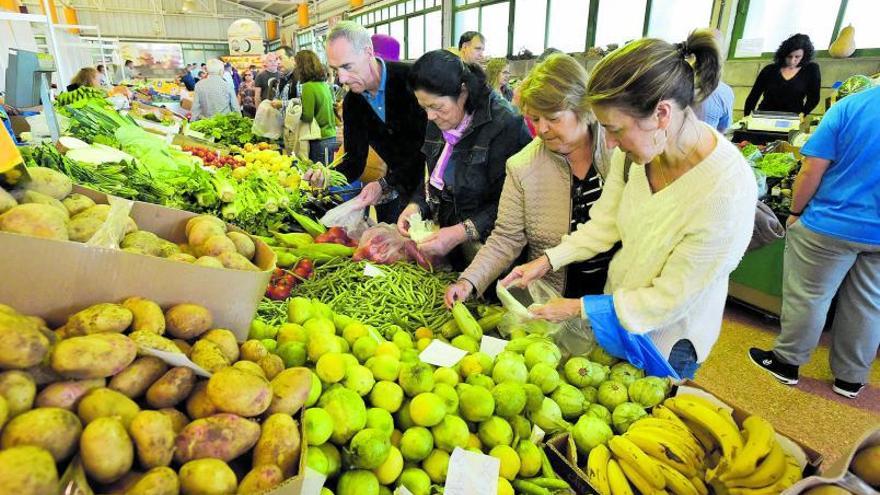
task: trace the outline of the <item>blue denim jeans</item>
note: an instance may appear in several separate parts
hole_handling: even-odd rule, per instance
[[[672,349],[668,360],[670,365],[678,374],[682,379],[689,378],[694,379],[695,374],[700,365],[697,362],[697,357],[695,349],[693,345],[689,340],[684,339],[677,342]]]
[[[335,152],[337,147],[337,141],[335,136],[323,139],[309,141],[309,158],[314,164],[319,162],[327,165],[333,161]]]

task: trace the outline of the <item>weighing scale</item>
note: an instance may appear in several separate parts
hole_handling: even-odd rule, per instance
[[[759,145],[778,140],[787,140],[791,131],[798,131],[801,124],[799,115],[793,113],[760,111],[756,111],[739,121],[741,128],[735,131],[733,138],[734,142],[739,142],[745,140]]]
[[[50,87],[51,73],[58,71],[52,54],[38,53],[10,48],[6,76],[6,88],[7,92],[6,103],[12,106],[22,108],[34,107],[42,104],[42,108],[52,139],[56,141],[60,135],[58,123],[50,95]]]

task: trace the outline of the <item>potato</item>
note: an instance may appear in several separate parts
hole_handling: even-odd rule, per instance
[[[263,371],[267,379],[272,380],[286,368],[283,361],[277,354],[268,354],[268,355],[259,360],[259,365]]]
[[[208,381],[207,394],[211,401],[221,411],[235,414],[245,417],[256,417],[266,411],[272,401],[272,393],[268,382],[265,378],[231,367],[226,367],[214,373]]]
[[[181,353],[181,350],[169,339],[152,332],[142,331],[136,331],[129,334],[129,338],[138,345],[136,346],[165,351],[163,352]]]
[[[165,258],[169,260],[187,263],[193,263],[198,259],[190,254],[178,252],[170,255]]]
[[[43,204],[55,208],[62,213],[65,217],[69,218],[69,213],[66,207],[58,200],[49,196],[36,191],[25,191],[19,199],[19,204],[27,204],[31,203],[36,204]]]
[[[133,313],[121,305],[109,303],[99,303],[82,310],[69,317],[65,325],[65,331],[66,337],[80,336],[101,333],[123,333],[133,322]]]
[[[186,410],[189,417],[196,419],[200,419],[208,417],[221,412],[217,408],[211,401],[207,394],[207,381],[203,381],[196,384],[193,391],[188,398],[186,402]]]
[[[240,359],[258,363],[262,358],[269,354],[268,350],[266,348],[259,340],[252,339],[244,342],[240,348]]]
[[[21,184],[20,188],[31,191],[36,191],[49,196],[57,200],[61,200],[67,197],[72,191],[72,180],[63,174],[50,168],[42,167],[29,167],[27,169],[30,180]]]
[[[79,419],[71,412],[63,409],[50,407],[31,410],[13,418],[5,427],[0,438],[0,448],[5,449],[22,445],[33,445],[44,449],[50,453],[56,462],[60,462],[68,458],[74,453],[81,434],[83,430]]]
[[[40,330],[34,321],[21,315],[4,313],[0,313],[0,368],[27,368],[38,365],[43,359],[49,349],[50,341]]]
[[[188,355],[191,353],[192,347],[188,342],[182,339],[173,339],[172,341],[177,348],[184,354]]]
[[[308,397],[311,388],[312,380],[311,372],[308,368],[302,367],[296,367],[284,370],[271,380],[270,385],[272,389],[273,398],[270,406],[266,412],[269,414],[284,413],[292,415],[301,409]]]
[[[4,189],[0,186],[0,214],[1,214],[18,205],[18,201],[9,193]]]
[[[98,388],[87,393],[80,401],[77,408],[77,413],[83,424],[88,424],[102,417],[109,417],[114,416],[119,417],[126,428],[140,411],[140,407],[132,400],[119,392],[106,388]]]
[[[83,431],[80,441],[80,456],[85,472],[93,479],[101,483],[111,483],[119,479],[129,471],[133,465],[134,451],[132,442],[122,422],[117,417],[101,417],[87,425]]]
[[[191,421],[185,414],[178,410],[173,408],[163,408],[158,411],[167,416],[172,422],[172,428],[176,435],[180,433],[186,426]]]
[[[232,252],[230,253],[223,253],[218,256],[218,260],[222,263],[225,268],[248,271],[260,271],[260,269],[246,258],[236,252]]]
[[[197,259],[194,263],[196,265],[215,268],[225,268],[221,262],[217,258],[209,256],[202,256]]]
[[[212,327],[212,318],[210,312],[202,306],[194,304],[179,304],[172,307],[165,313],[166,329],[168,333],[174,337],[184,339],[195,339]]]
[[[132,399],[136,399],[143,395],[151,385],[163,375],[167,371],[168,367],[161,359],[151,356],[144,356],[137,359],[126,368],[114,376],[108,384],[108,388],[119,392]]]
[[[237,252],[250,261],[254,257],[255,251],[255,243],[248,235],[240,232],[230,232],[226,235],[235,244]]]
[[[227,229],[226,223],[222,220],[214,216],[208,215],[198,215],[188,220],[185,227],[185,233],[187,237],[189,237],[193,227],[197,224],[204,222],[216,224],[215,225],[225,233]]]
[[[130,297],[122,302],[122,306],[127,309],[133,314],[132,331],[145,331],[163,335],[165,331],[165,322],[164,315],[160,306],[156,303],[150,300],[139,297]]]
[[[47,362],[42,362],[35,366],[27,368],[23,370],[31,376],[38,387],[64,380],[61,376],[52,369]]]
[[[179,476],[181,495],[227,495],[235,493],[237,486],[237,479],[235,474],[227,464],[217,459],[198,459],[185,464],[180,468]]]
[[[209,457],[218,459],[228,462],[240,456],[250,450],[256,443],[260,436],[260,427],[257,423],[232,414],[217,414],[209,417],[195,420],[190,423],[181,431],[176,440],[175,460],[180,463],[185,463],[192,460]]]
[[[71,411],[75,410],[81,399],[84,396],[90,391],[94,389],[105,387],[105,379],[99,378],[97,379],[75,381],[65,381],[53,383],[44,388],[37,396],[35,403],[37,407],[57,407]]]
[[[69,240],[66,216],[52,206],[33,203],[17,205],[0,215],[0,231],[14,233],[41,238],[59,240]]]
[[[8,402],[1,394],[0,397],[0,431],[6,423],[6,421],[10,418]]]
[[[70,235],[70,240],[74,240],[78,242],[87,242],[101,226],[106,220],[110,211],[110,205],[104,204],[99,204],[86,209],[73,216],[68,227]],[[138,230],[137,225],[132,218],[128,218],[126,225],[125,234],[129,234]]]
[[[217,345],[212,342],[205,340],[199,340],[193,345],[189,356],[192,362],[209,372],[214,373],[230,365],[230,363]]]
[[[260,365],[251,361],[241,361],[237,361],[237,362],[233,364],[233,367],[246,372],[254,374],[263,378],[267,378],[263,369]]]
[[[135,445],[140,465],[146,469],[170,465],[173,457],[176,435],[173,428],[172,420],[164,414],[158,411],[148,411],[140,411],[132,421],[128,429]]]
[[[60,341],[54,348],[51,354],[51,365],[54,370],[66,378],[75,379],[83,379],[102,378],[111,376],[123,370],[135,359],[137,352],[137,346],[134,341],[123,335],[115,333],[100,333],[79,337],[75,337]]]
[[[190,247],[201,247],[209,237],[216,235],[225,235],[226,231],[225,226],[219,226],[216,222],[208,221],[202,221],[197,223],[191,228],[187,237]]]
[[[157,467],[150,470],[146,473],[133,485],[125,491],[125,495],[179,495],[180,485],[177,474],[174,470],[168,467]]]
[[[14,417],[31,409],[33,406],[36,393],[36,385],[30,374],[22,371],[17,371],[13,370],[0,373],[0,395],[6,399],[8,407],[9,417]]]
[[[72,217],[85,210],[96,205],[93,200],[87,196],[77,193],[73,193],[62,200],[62,202],[71,217]]]
[[[152,256],[160,256],[162,252],[162,248],[161,239],[154,233],[142,230],[139,230],[125,235],[120,244],[121,249],[130,248],[138,249],[145,254]]]
[[[4,493],[19,495],[43,495],[55,493],[59,483],[57,470],[52,456],[44,449],[34,446],[18,446],[0,452],[0,480],[2,480],[2,488]]]
[[[238,361],[240,353],[236,337],[230,330],[224,329],[212,329],[201,336],[201,339],[207,340],[215,343],[231,364]]]
[[[233,241],[224,234],[215,234],[206,239],[201,245],[195,245],[196,254],[203,256],[214,256],[219,258],[220,254],[233,253],[237,253],[236,247]]]
[[[288,414],[278,413],[270,416],[263,422],[261,435],[254,449],[253,456],[253,466],[257,466],[269,464],[273,464],[280,467],[285,478],[295,475],[298,471],[298,463],[301,446],[301,440],[298,423]]]
[[[250,495],[263,493],[279,485],[284,479],[283,473],[279,467],[273,464],[269,464],[256,467],[246,474],[239,485],[237,494],[244,495]]]
[[[146,395],[146,399],[149,406],[157,409],[169,407],[173,407],[188,397],[191,392],[196,381],[196,375],[192,369],[185,367],[176,367],[169,370],[148,389]]]

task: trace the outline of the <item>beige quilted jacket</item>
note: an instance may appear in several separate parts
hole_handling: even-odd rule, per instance
[[[570,232],[571,206],[571,170],[565,158],[547,149],[540,138],[536,138],[518,153],[507,160],[506,177],[499,204],[498,214],[493,231],[472,262],[459,278],[470,282],[481,295],[502,273],[509,270],[524,248],[528,247],[528,259],[533,260],[542,255],[544,251],[559,244],[562,237]],[[606,176],[610,162],[610,152],[605,145],[603,132],[599,124],[592,124],[591,130],[594,137],[593,164],[602,179]],[[565,269],[549,273],[543,278],[562,294],[565,282]]]

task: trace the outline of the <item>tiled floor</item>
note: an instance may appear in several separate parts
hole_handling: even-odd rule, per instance
[[[870,385],[854,400],[844,398],[831,391],[832,376],[828,362],[827,333],[809,363],[800,369],[800,383],[793,387],[783,385],[751,363],[746,354],[749,347],[771,348],[779,328],[778,321],[771,320],[729,302],[723,325],[721,335],[711,354],[695,376],[697,382],[753,413],[763,416],[788,435],[820,452],[828,463],[845,454],[867,429],[880,427],[880,359],[875,361],[869,381]]]

